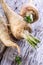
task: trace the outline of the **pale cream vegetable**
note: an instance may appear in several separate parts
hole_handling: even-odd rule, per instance
[[[2,41],[5,46],[9,47],[13,47],[17,48],[19,55],[20,53],[20,48],[17,44],[12,41],[9,35],[8,31],[7,26],[6,26],[4,21],[5,21],[3,17],[0,17],[0,40]]]
[[[26,29],[31,31],[30,23],[29,25],[24,21],[22,17],[13,11],[5,2],[5,0],[0,0],[1,3],[4,11],[8,19],[12,33],[17,39],[23,38],[22,37],[22,33],[25,31],[23,30],[27,30]]]
[[[11,31],[14,37],[18,39],[25,38],[31,45],[35,47],[36,46],[38,42],[41,42],[39,40],[33,37],[29,34],[28,35],[28,30],[30,33],[31,29],[30,24],[28,24],[25,20],[24,22],[24,18],[19,15],[12,10],[5,2],[5,0],[0,0],[0,2],[6,15],[10,25],[9,25],[11,29]]]

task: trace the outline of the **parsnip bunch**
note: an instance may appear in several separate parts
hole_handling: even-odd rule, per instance
[[[28,31],[29,31],[30,33],[31,29],[30,23],[29,25],[25,20],[24,22],[24,18],[13,11],[5,2],[5,0],[0,0],[1,4],[6,15],[9,22],[9,25],[12,33],[14,37],[18,39],[25,38],[31,45],[35,47],[36,46],[39,41],[40,43],[40,41],[29,34]]]

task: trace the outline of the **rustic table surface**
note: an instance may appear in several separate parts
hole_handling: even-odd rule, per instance
[[[43,65],[43,0],[32,0],[31,4],[32,4],[38,8],[39,14],[39,19],[36,23],[32,24],[32,31],[33,29],[32,34],[41,40],[40,44],[38,44],[38,48],[35,49],[30,46],[28,42],[27,44],[27,41],[23,40],[25,39],[18,41],[16,41],[20,47],[21,49],[21,54],[23,59],[21,65]],[[0,42],[0,65],[18,65],[16,64],[15,63],[15,57],[17,53],[17,50],[14,48],[7,48],[2,44],[4,43]],[[20,10],[23,4],[28,3],[28,5],[30,1],[28,0],[6,0],[7,4],[16,12],[19,14],[20,12]],[[1,15],[5,17],[4,12],[2,9],[1,4],[0,6],[0,13],[3,14]]]

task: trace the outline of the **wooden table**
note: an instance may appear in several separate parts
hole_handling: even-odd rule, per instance
[[[23,60],[21,65],[38,65],[37,62],[35,59],[36,58],[36,52],[38,51],[36,49],[34,49],[29,45],[29,43],[26,42],[25,40],[16,41],[20,47],[21,50],[21,55],[22,55]],[[15,48],[7,48],[7,47],[5,47],[2,42],[0,42],[0,65],[17,65],[17,64],[15,64],[15,57],[17,53],[17,50]],[[25,3],[28,2],[28,0],[26,0],[26,2],[25,2],[25,0],[7,0],[8,5],[11,7],[13,10],[16,11],[18,14],[19,12],[23,3]],[[34,34],[36,37],[39,32],[41,33],[38,29],[38,28],[34,29],[34,32],[35,34]],[[40,13],[40,7],[38,7],[39,6],[38,0],[36,4],[36,0],[34,0],[35,2],[33,2],[35,6],[38,7]],[[0,6],[0,13],[2,13],[2,15],[4,15],[3,13],[4,13],[1,6]],[[24,1],[22,2],[22,4],[18,2]],[[38,6],[37,6],[37,3],[38,3]],[[36,26],[34,25],[34,26]],[[40,5],[41,6],[41,5]],[[37,29],[37,30],[36,29]],[[41,30],[41,29],[40,29]]]

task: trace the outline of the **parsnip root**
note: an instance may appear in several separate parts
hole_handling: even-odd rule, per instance
[[[4,25],[4,18],[0,17],[0,39],[3,43],[5,46],[10,47],[16,47],[18,50],[19,55],[20,53],[20,47],[10,39],[10,38],[7,27]]]
[[[12,33],[17,39],[20,39],[21,37],[21,32],[26,29],[31,32],[32,30],[31,31],[31,26],[27,26],[29,25],[24,21],[22,17],[13,11],[5,2],[5,0],[0,0],[4,11],[8,19]]]

